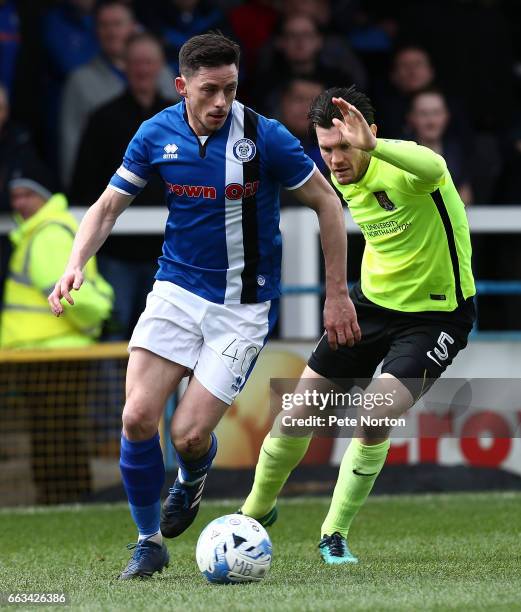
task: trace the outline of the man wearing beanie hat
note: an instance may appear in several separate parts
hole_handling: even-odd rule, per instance
[[[32,348],[73,347],[85,346],[93,343],[100,334],[103,322],[110,316],[113,300],[113,290],[97,271],[95,257],[87,264],[86,291],[78,295],[76,307],[65,311],[65,316],[58,319],[52,316],[48,309],[46,296],[60,276],[69,254],[77,228],[76,220],[68,211],[67,200],[63,194],[53,194],[51,181],[45,168],[35,159],[25,161],[23,167],[14,171],[9,183],[10,203],[18,226],[9,234],[13,247],[5,288],[0,327],[0,348]]]
[[[0,349],[40,349],[82,347],[93,343],[99,335],[103,322],[110,314],[113,301],[113,290],[97,272],[95,258],[90,259],[86,267],[86,291],[78,296],[76,308],[66,311],[64,317],[57,319],[48,311],[46,295],[59,277],[70,250],[77,227],[76,219],[67,211],[67,201],[64,195],[54,193],[46,170],[35,158],[25,160],[23,166],[14,172],[8,184],[11,207],[18,225],[10,234],[13,250],[9,263],[0,323]],[[87,405],[80,396],[70,395],[65,406],[59,402],[49,402],[45,383],[42,390],[26,384],[32,379],[47,380],[40,363],[27,363],[20,378],[21,384],[15,393],[18,404],[29,417],[33,481],[36,487],[38,503],[61,503],[78,501],[91,490],[90,453],[85,425]]]

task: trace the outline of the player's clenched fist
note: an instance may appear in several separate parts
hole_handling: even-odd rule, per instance
[[[64,309],[60,301],[64,297],[70,305],[74,305],[74,301],[70,294],[71,289],[79,290],[84,280],[83,272],[78,268],[65,272],[62,277],[58,280],[52,292],[48,297],[49,304],[54,315],[59,316],[63,313]]]

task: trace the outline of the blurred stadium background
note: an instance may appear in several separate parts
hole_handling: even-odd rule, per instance
[[[8,184],[12,173],[37,159],[46,169],[44,183],[53,192],[65,192],[77,220],[114,171],[130,136],[151,109],[136,105],[134,113],[108,135],[105,126],[138,84],[152,88],[154,105],[175,102],[175,89],[165,89],[163,78],[176,73],[177,50],[188,37],[217,27],[240,42],[244,53],[238,97],[259,111],[282,120],[302,141],[309,154],[319,163],[318,151],[305,132],[308,102],[326,86],[355,82],[373,97],[381,136],[416,139],[444,153],[467,207],[474,247],[474,270],[478,283],[478,321],[468,349],[458,357],[449,375],[456,377],[518,378],[521,364],[521,66],[521,18],[517,1],[453,0],[442,4],[427,0],[389,2],[354,0],[222,1],[172,0],[109,2],[96,12],[95,0],[30,1],[1,0],[0,9],[0,145],[0,274],[4,280],[11,250],[8,234],[12,227]],[[115,311],[99,342],[83,348],[0,350],[0,506],[124,500],[118,468],[120,424],[127,356],[125,343],[151,284],[166,214],[153,184],[118,222],[114,234],[99,254],[99,267],[116,292]],[[220,448],[208,488],[208,495],[237,496],[247,492],[261,441],[270,426],[269,378],[297,377],[321,332],[323,266],[315,217],[283,194],[281,224],[284,240],[282,313],[275,336],[263,353],[248,384],[219,427]],[[468,445],[442,431],[393,443],[387,466],[376,485],[375,492],[447,491],[521,488],[521,446],[516,429],[489,433],[487,439],[477,437]],[[330,493],[347,440],[315,440],[304,462],[285,490],[291,495]],[[135,29],[152,31],[164,50],[164,60],[140,74],[139,62],[145,62],[150,49],[141,49],[133,59],[126,55],[125,40]],[[364,240],[346,213],[349,236],[349,280],[358,279]],[[162,438],[167,469],[176,469],[166,430],[178,398],[172,397],[165,409]],[[88,86],[95,74],[99,88]]]

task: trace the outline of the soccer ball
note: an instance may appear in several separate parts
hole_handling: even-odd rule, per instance
[[[272,544],[266,531],[255,519],[239,514],[229,514],[216,519],[207,525],[199,537],[196,548],[196,558],[199,569],[210,583],[223,584],[253,582],[261,581],[266,575],[271,565],[272,553]]]

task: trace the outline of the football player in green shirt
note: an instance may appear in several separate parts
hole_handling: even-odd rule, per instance
[[[313,102],[309,116],[324,160],[331,172],[332,181],[348,205],[354,221],[360,226],[366,241],[360,282],[351,289],[351,298],[356,310],[361,337],[355,323],[350,326],[354,334],[334,350],[324,334],[313,352],[295,393],[319,386],[328,380],[340,381],[345,390],[354,384],[350,379],[371,379],[379,363],[383,362],[381,372],[365,389],[366,394],[393,392],[393,406],[379,410],[378,416],[397,416],[407,411],[444,371],[459,351],[465,347],[475,318],[470,236],[465,210],[443,158],[429,149],[410,142],[377,138],[373,107],[368,97],[353,88],[333,88],[323,93]],[[350,552],[347,541],[350,525],[369,494],[385,462],[389,446],[390,427],[361,426],[359,421],[356,433],[343,458],[329,511],[322,526],[319,550],[326,564],[357,563],[357,558]],[[293,431],[282,426],[277,435],[267,434],[261,449],[252,490],[240,510],[267,526],[273,523],[277,516],[276,499],[289,474],[305,455],[311,439],[312,430]],[[297,407],[291,415],[307,414]]]

